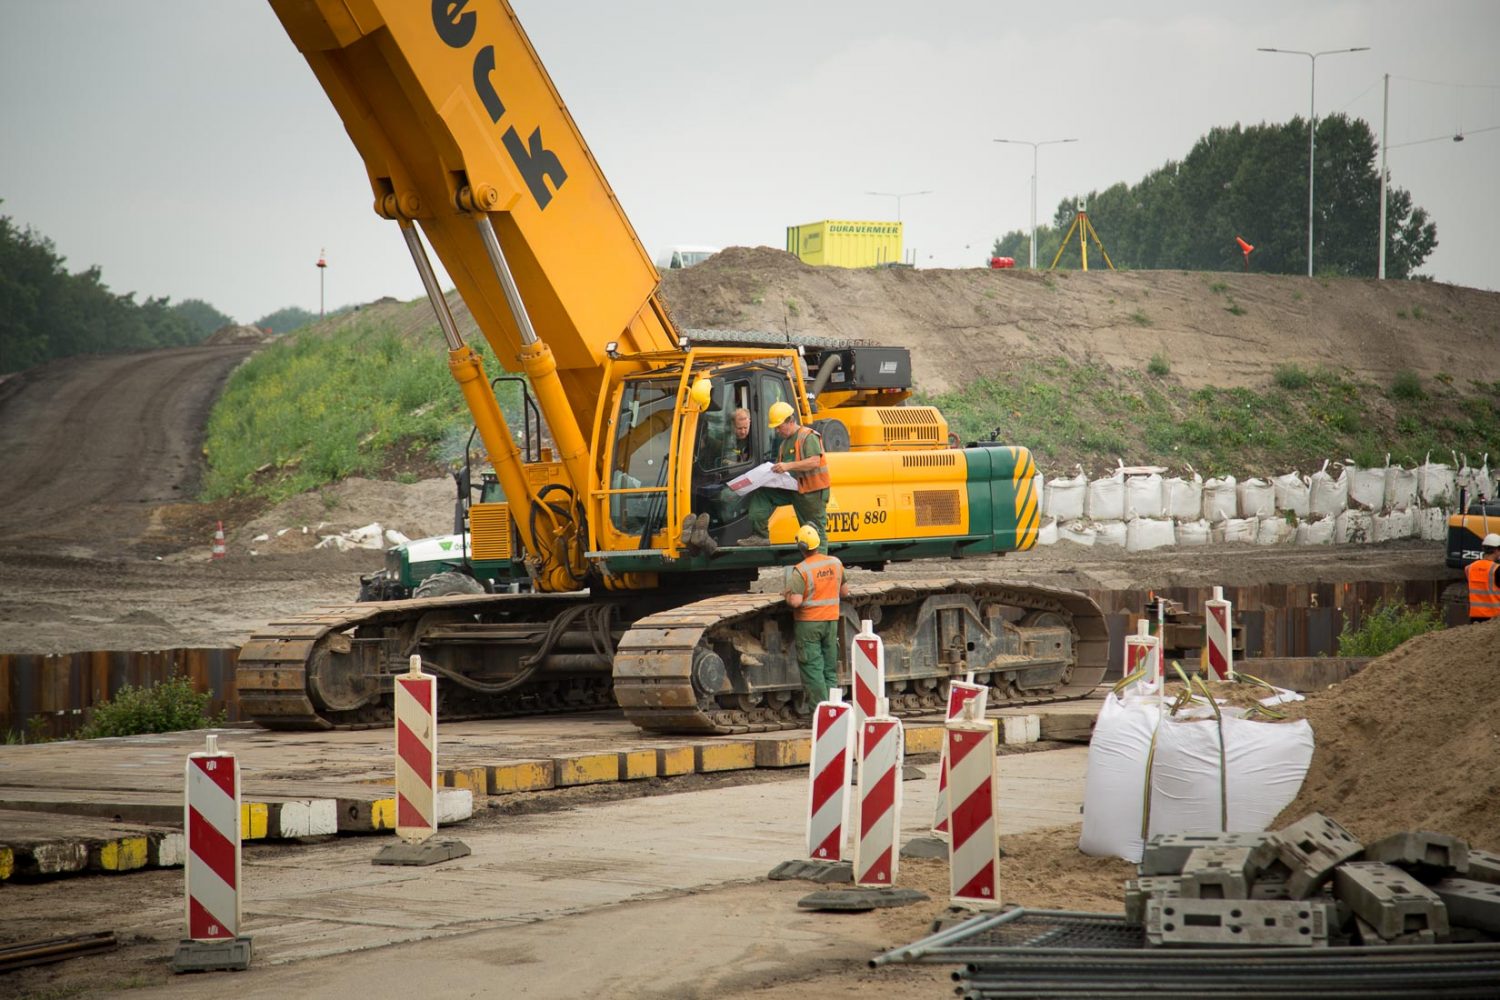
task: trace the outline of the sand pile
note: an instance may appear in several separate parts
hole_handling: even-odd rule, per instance
[[[1483,849],[1500,850],[1500,623],[1450,629],[1418,637],[1373,662],[1348,681],[1285,710],[1309,719],[1317,741],[1313,763],[1299,795],[1272,826],[1280,827],[1313,811],[1322,811],[1366,841],[1396,832],[1424,829],[1456,835]]]

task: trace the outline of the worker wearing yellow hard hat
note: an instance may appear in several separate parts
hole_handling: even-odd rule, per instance
[[[799,666],[809,711],[828,697],[830,688],[837,685],[839,664],[838,633],[841,599],[850,595],[842,563],[839,558],[819,552],[821,540],[816,529],[811,524],[802,524],[795,536],[803,559],[787,571],[784,596],[793,611],[795,641]]]
[[[821,547],[827,544],[826,508],[831,481],[820,435],[811,428],[799,425],[796,411],[790,403],[778,400],[768,409],[768,424],[780,438],[774,471],[789,473],[797,482],[796,490],[764,486],[750,494],[748,509],[751,534],[739,541],[740,545],[770,545],[768,525],[771,516],[779,506],[791,506],[800,525],[809,525],[815,528]]]
[[[1480,623],[1500,618],[1500,534],[1490,533],[1481,540],[1481,557],[1469,563],[1465,569],[1469,588],[1469,613],[1471,623]]]

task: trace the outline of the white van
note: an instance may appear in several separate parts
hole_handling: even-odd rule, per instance
[[[660,255],[656,262],[657,268],[662,271],[688,267],[701,263],[720,251],[719,247],[681,245],[670,247]]]

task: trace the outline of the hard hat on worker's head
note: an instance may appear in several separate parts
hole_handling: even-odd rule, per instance
[[[712,381],[706,376],[701,376],[690,385],[689,398],[692,405],[699,410],[705,410],[710,406],[712,395]]]
[[[798,545],[810,551],[816,550],[820,544],[820,537],[816,528],[809,524],[804,524],[798,530],[795,537]]]
[[[1500,548],[1500,534],[1494,533],[1489,533],[1483,539],[1481,543],[1482,548],[1490,549],[1491,548]]]
[[[768,426],[773,429],[779,427],[787,420],[794,416],[795,411],[791,405],[784,401],[777,401],[770,406],[768,417]]]

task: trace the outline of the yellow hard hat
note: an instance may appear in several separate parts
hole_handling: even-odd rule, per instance
[[[712,395],[712,380],[706,376],[701,376],[690,386],[689,397],[691,404],[699,410],[706,410],[710,404]]]
[[[820,544],[820,538],[816,528],[809,524],[803,524],[798,530],[795,537],[798,544],[811,551],[816,550]]]
[[[795,411],[791,404],[784,401],[777,401],[770,406],[768,417],[768,426],[773,429],[778,427],[794,415]]]

